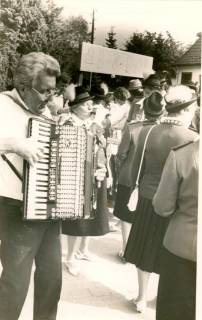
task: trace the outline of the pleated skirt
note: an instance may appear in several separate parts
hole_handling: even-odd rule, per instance
[[[154,211],[152,204],[152,200],[144,198],[139,195],[139,198],[133,222],[129,236],[125,252],[124,257],[126,261],[136,265],[136,267],[144,271],[153,272],[159,274],[160,270],[160,257],[161,251],[163,247],[162,243],[169,220],[169,218],[163,218],[157,215]]]
[[[113,211],[114,216],[115,216],[121,220],[130,223],[132,223],[134,215],[134,212],[130,212],[128,209],[127,205],[130,197],[131,192],[131,188],[120,184],[117,187],[117,191],[115,200],[114,213]]]
[[[162,253],[161,260],[161,267],[159,283],[157,300],[156,315],[156,320],[195,320],[195,311],[196,289],[196,263],[192,261],[187,260],[172,254],[168,250],[164,249]]]

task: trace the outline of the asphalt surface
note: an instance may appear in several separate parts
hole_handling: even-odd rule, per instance
[[[62,236],[63,260],[63,286],[58,311],[57,320],[75,319],[76,320],[134,320],[138,319],[149,320],[155,320],[155,300],[157,289],[158,277],[153,274],[149,283],[148,306],[144,314],[137,313],[131,301],[137,294],[137,275],[135,266],[127,263],[123,263],[118,257],[118,253],[121,247],[121,237],[120,230],[118,227],[117,230],[101,237],[92,237],[90,243],[90,251],[93,256],[93,261],[87,261],[79,260],[78,263],[80,268],[80,272],[78,276],[72,276],[67,270],[64,263],[67,249],[66,244],[66,238]],[[28,295],[19,320],[32,320],[33,293],[33,274],[32,277]]]

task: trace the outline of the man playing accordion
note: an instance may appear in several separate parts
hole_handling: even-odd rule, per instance
[[[60,221],[23,221],[21,208],[23,204],[22,183],[23,161],[27,160],[31,167],[43,158],[44,150],[34,137],[27,138],[28,119],[34,116],[43,119],[50,119],[51,115],[46,105],[51,100],[55,89],[56,79],[60,74],[60,67],[57,61],[49,55],[38,52],[33,52],[22,57],[19,62],[14,75],[14,90],[0,93],[0,152],[3,156],[0,160],[0,191],[1,261],[3,269],[0,281],[0,319],[9,320],[17,320],[20,315],[28,290],[32,266],[35,260],[34,289],[34,320],[44,319],[49,320],[56,320],[57,308],[61,290],[61,259],[60,236]],[[98,178],[103,179],[106,171],[102,169],[98,171]],[[64,122],[64,115],[57,119],[62,126]]]

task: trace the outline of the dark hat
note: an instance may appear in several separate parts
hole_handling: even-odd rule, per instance
[[[103,88],[99,87],[98,88],[94,88],[92,91],[94,98],[94,100],[100,100],[105,98],[105,92]]]
[[[163,98],[161,94],[159,92],[155,91],[149,97],[144,99],[143,104],[143,106],[145,114],[147,114],[151,116],[160,116],[163,112],[163,101],[162,103]]]
[[[195,83],[191,81],[186,84],[188,87],[196,92],[197,92],[197,87],[196,83]]]
[[[153,87],[157,89],[160,89],[160,84],[161,86],[160,80],[157,76],[152,74],[153,75],[151,75],[146,79],[145,79],[143,83],[143,87]]]
[[[81,86],[79,87],[74,88],[76,89],[76,93],[75,97],[76,96],[74,100],[70,103],[68,104],[72,107],[83,102],[85,102],[89,100],[93,100],[94,97],[90,95],[86,88]]]

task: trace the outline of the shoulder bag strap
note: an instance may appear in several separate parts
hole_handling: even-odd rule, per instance
[[[148,131],[145,139],[143,148],[141,158],[139,167],[136,181],[136,186],[140,185],[139,184],[139,179],[142,167],[144,156],[145,151],[148,138],[152,130],[156,125],[153,125]]]

